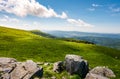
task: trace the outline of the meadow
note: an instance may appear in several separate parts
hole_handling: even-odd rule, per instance
[[[107,66],[112,69],[115,73],[117,77],[113,79],[119,79],[120,77],[120,50],[118,50],[110,48],[99,46],[93,44],[89,44],[81,42],[76,42],[66,41],[58,39],[54,39],[45,37],[31,33],[32,32],[16,29],[8,28],[4,27],[0,27],[0,57],[10,57],[15,58],[20,61],[24,61],[30,59],[31,59],[36,62],[49,62],[54,63],[54,62],[62,60],[63,61],[66,54],[74,54],[78,55],[83,56],[83,58],[87,60],[89,63],[90,68],[92,68],[98,66]],[[60,74],[56,74],[57,77],[58,75],[58,79],[60,78],[59,75],[63,75],[62,76],[67,74],[68,73],[64,72]],[[52,74],[54,73],[50,71],[50,72],[45,72],[46,76],[48,75],[46,74]],[[50,68],[47,68],[45,67],[46,70],[45,71],[49,70],[48,71],[52,69],[51,65]],[[77,77],[76,75],[75,78]]]

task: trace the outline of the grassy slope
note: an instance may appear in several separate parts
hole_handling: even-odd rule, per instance
[[[58,40],[53,39],[45,38],[41,36],[36,35],[26,31],[13,29],[2,27],[0,27],[0,56],[3,57],[13,57],[21,61],[23,61],[29,59],[33,59],[35,61],[42,61],[53,62],[61,60],[64,60],[65,55],[68,54],[75,54],[83,56],[84,59],[88,60],[89,64],[90,62],[90,67],[101,66],[107,66],[112,69],[116,73],[117,77],[116,79],[120,78],[120,51],[118,50],[113,49],[99,46],[94,45],[90,44],[78,43],[73,42],[69,42]]]
[[[32,30],[29,32],[33,32],[31,33],[42,36],[49,38],[56,38],[56,37],[49,34],[43,32],[39,30]]]

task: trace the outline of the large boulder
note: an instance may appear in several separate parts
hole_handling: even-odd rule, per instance
[[[113,71],[110,69],[106,67],[98,67],[100,66],[96,67],[91,70],[90,70],[85,79],[92,79],[91,77],[95,77],[93,79],[96,78],[99,79],[108,79],[114,77],[112,78],[116,77]]]
[[[53,65],[53,71],[58,73],[62,72],[64,68],[63,63],[62,61],[57,61],[59,62],[55,62]]]
[[[88,63],[86,60],[82,59],[83,58],[77,55],[68,54],[70,55],[66,55],[65,60],[65,65],[66,71],[72,75],[74,74],[78,74],[81,78],[85,78],[85,77],[89,70]]]
[[[1,62],[0,60],[0,69],[1,75],[0,79],[33,79],[34,76],[38,77],[42,77],[43,73],[43,68],[39,67],[36,63],[31,60],[27,60],[26,62],[17,62],[15,59],[11,58],[0,58]]]

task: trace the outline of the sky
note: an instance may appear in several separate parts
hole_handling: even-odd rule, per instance
[[[0,26],[4,26],[14,28],[28,30],[53,30],[72,31],[91,32],[106,33],[120,33],[120,0],[0,0]]]

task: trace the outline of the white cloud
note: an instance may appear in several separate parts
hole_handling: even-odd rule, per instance
[[[96,4],[92,4],[92,7],[101,7],[103,5]]]
[[[67,20],[67,22],[68,22],[75,25],[76,26],[91,27],[92,25],[85,22],[79,19],[80,20],[70,19],[65,12],[63,12],[60,14],[57,13],[53,10],[55,9],[49,8],[48,8],[42,5],[38,2],[35,0],[1,0],[0,3],[0,11],[4,11],[8,13],[14,14],[18,16],[24,17],[28,15],[37,16],[37,17],[50,18],[52,17],[59,18]],[[3,19],[3,21],[9,21],[7,20],[11,21],[15,21],[17,22],[18,20],[14,18],[10,18],[7,16],[6,15]],[[28,26],[28,24],[23,25],[26,26]],[[36,23],[32,23],[35,25],[36,25]]]
[[[56,16],[59,17],[63,19],[64,19],[68,18],[67,14],[64,12],[63,11],[61,17],[60,15]]]
[[[15,14],[15,15],[23,17],[29,15],[34,15],[35,16],[48,18],[52,17],[63,18],[63,19],[67,18],[67,14],[64,12],[61,13],[63,14],[58,14],[53,10],[55,9],[49,8],[48,8],[42,5],[35,0],[1,0],[0,3],[0,11],[5,11],[9,13]]]
[[[93,3],[90,8],[87,9],[90,11],[94,11],[99,7],[103,7],[103,5],[95,4]]]
[[[79,20],[71,19],[67,19],[68,22],[77,26],[84,27],[93,27],[93,25],[87,23],[82,20],[78,19]]]
[[[5,22],[17,22],[18,24],[19,20],[15,18],[10,18],[9,16],[5,15],[0,19],[0,21]]]

